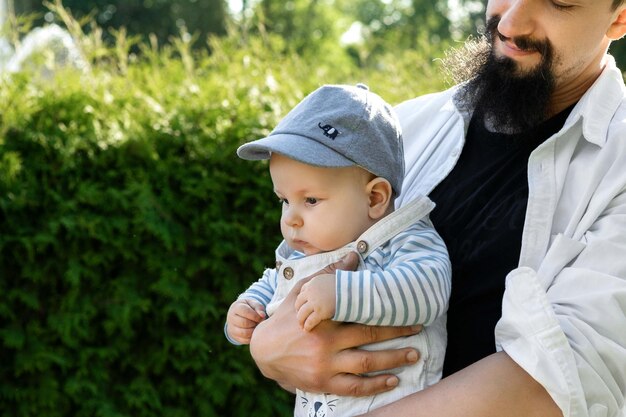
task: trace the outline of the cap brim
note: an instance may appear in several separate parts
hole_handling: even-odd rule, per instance
[[[287,157],[310,165],[322,167],[346,167],[355,165],[355,163],[315,140],[299,135],[281,133],[279,134],[274,134],[265,138],[250,142],[241,146],[237,150],[237,154],[240,158],[248,160],[265,160],[270,158],[272,153],[278,153]]]

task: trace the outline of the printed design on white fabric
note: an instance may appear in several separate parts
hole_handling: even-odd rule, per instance
[[[304,397],[300,397],[302,401],[302,407],[308,410],[307,417],[326,417],[330,416],[336,406],[335,403],[339,400],[336,398],[329,401],[324,400],[320,401],[310,401]]]

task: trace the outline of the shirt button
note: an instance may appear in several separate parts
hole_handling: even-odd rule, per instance
[[[281,265],[282,267],[282,262],[280,261],[276,261],[275,267],[277,268],[275,269],[280,269]]]
[[[290,267],[286,267],[283,271],[283,275],[285,279],[289,280],[293,278],[294,274],[294,272],[292,268]]]
[[[368,247],[368,243],[362,240],[358,242],[356,246],[357,251],[361,254],[363,254],[367,251]]]

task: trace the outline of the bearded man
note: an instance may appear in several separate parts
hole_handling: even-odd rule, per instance
[[[626,90],[621,72],[608,52],[609,44],[626,34],[626,6],[623,0],[488,0],[485,40],[468,45],[472,55],[455,55],[453,60],[472,70],[464,82],[450,90],[413,99],[396,107],[403,129],[407,171],[397,207],[424,193],[438,204],[430,218],[448,246],[452,264],[452,293],[448,315],[448,344],[442,380],[431,387],[371,412],[369,416],[625,416],[626,386]],[[398,380],[390,374],[361,375],[417,362],[419,354],[411,349],[373,352],[358,350],[356,346],[416,332],[417,328],[381,328],[325,322],[309,334],[298,329],[292,303],[286,302],[274,316],[258,326],[252,338],[251,353],[263,373],[285,386],[346,395],[366,395],[394,388]]]

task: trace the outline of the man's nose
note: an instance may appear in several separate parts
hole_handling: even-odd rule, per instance
[[[500,16],[500,20],[497,27],[498,32],[503,36],[507,38],[513,38],[533,35],[535,28],[535,24],[534,17],[539,11],[535,9],[536,0],[495,0],[491,2],[495,5],[490,11],[490,15]]]

